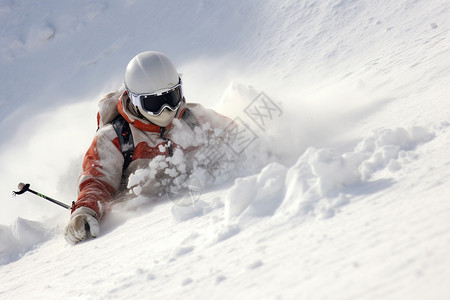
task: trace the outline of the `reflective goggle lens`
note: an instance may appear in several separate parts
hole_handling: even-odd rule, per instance
[[[165,106],[173,110],[175,110],[181,100],[181,87],[179,86],[173,90],[168,92],[161,95],[144,95],[140,96],[141,106],[147,111],[156,114],[160,112]]]
[[[163,108],[168,108],[173,111],[178,109],[182,99],[181,84],[179,84],[173,89],[160,95],[140,95],[132,93],[128,91],[128,93],[132,100],[134,104],[140,103],[142,108],[148,113],[157,116],[165,109]]]

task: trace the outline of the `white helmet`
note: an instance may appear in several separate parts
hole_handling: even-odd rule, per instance
[[[162,53],[151,51],[147,51],[136,55],[129,63],[126,69],[125,76],[125,86],[131,101],[138,111],[148,120],[154,124],[159,126],[164,127],[171,123],[177,112],[182,102],[183,96],[181,88],[181,80],[178,73],[170,60]]]

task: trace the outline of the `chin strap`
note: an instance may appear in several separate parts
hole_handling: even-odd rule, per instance
[[[147,118],[144,118],[146,117],[142,114],[137,106],[133,106],[135,109],[137,113],[137,115],[138,117],[148,121],[150,122],[151,121],[147,120]]]

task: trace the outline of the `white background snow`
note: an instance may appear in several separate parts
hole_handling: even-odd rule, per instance
[[[445,299],[450,299],[450,5],[446,0],[352,1],[313,0],[219,1],[31,1],[0,0],[0,85],[2,93],[0,100],[0,299]],[[249,125],[258,137],[245,151],[258,155],[270,149],[271,156],[261,155],[253,171],[204,190],[194,208],[177,207],[171,202],[147,203],[143,197],[117,205],[101,224],[101,236],[73,246],[66,243],[61,233],[70,213],[29,193],[12,199],[11,193],[20,181],[29,182],[34,189],[67,203],[75,200],[76,181],[82,158],[96,130],[97,102],[104,93],[120,88],[126,64],[136,54],[150,49],[168,54],[183,75],[185,96],[189,102],[198,102]],[[262,91],[283,111],[266,120],[266,127],[262,129],[243,111]]]

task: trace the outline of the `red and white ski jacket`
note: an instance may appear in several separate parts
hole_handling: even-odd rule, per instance
[[[130,125],[134,144],[134,151],[132,160],[125,173],[125,178],[143,168],[149,168],[149,163],[156,157],[169,156],[167,143],[171,143],[172,149],[179,149],[186,153],[202,146],[195,134],[195,130],[190,127],[182,117],[187,107],[195,118],[200,126],[211,131],[224,129],[233,121],[209,109],[205,109],[201,104],[186,104],[184,100],[173,122],[165,128],[164,136],[161,138],[161,128],[141,118],[137,117],[125,91],[117,101],[117,110]],[[83,206],[93,209],[101,219],[120,190],[123,171],[124,159],[117,134],[111,123],[107,123],[99,128],[83,160],[82,171],[78,183],[78,199],[73,207],[72,212],[77,208]]]

